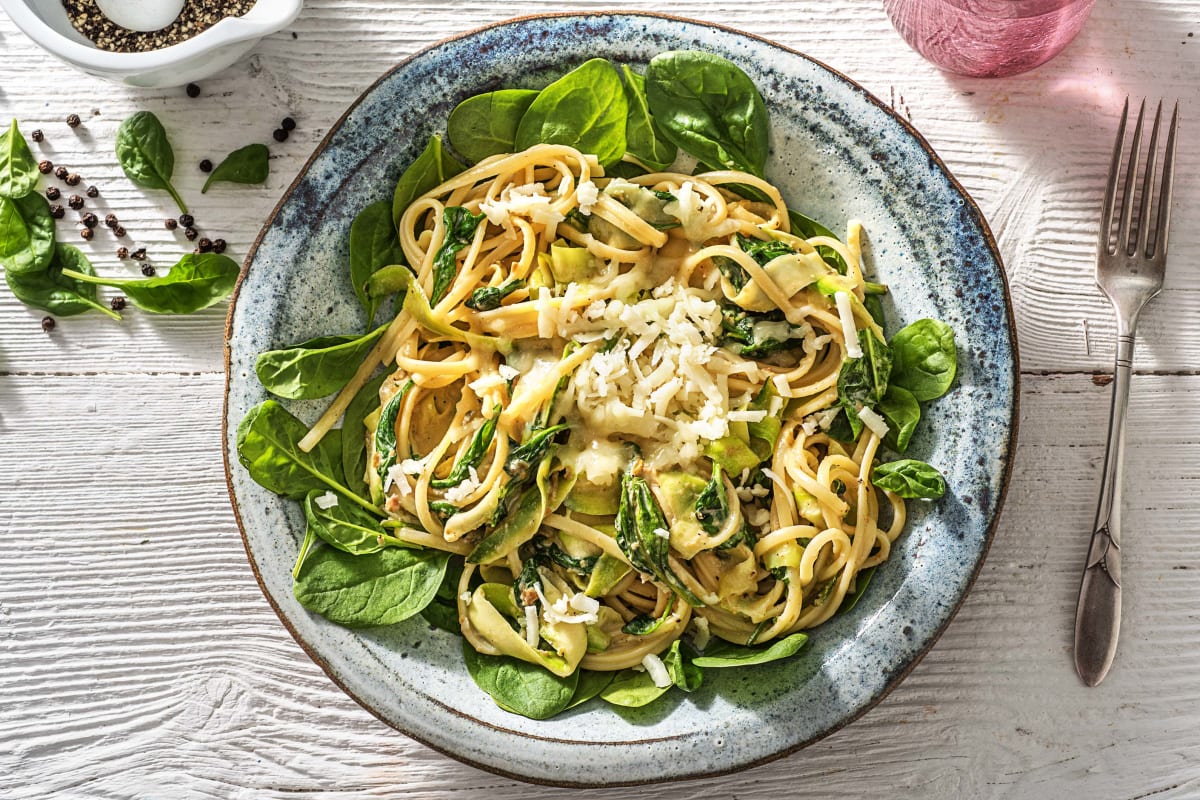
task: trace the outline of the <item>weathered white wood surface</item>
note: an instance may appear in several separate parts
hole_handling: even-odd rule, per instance
[[[698,783],[577,793],[604,798],[781,797],[1200,798],[1200,412],[1200,133],[1199,0],[1101,0],[1081,36],[1054,62],[1030,74],[990,82],[941,75],[903,45],[875,0],[685,1],[666,10],[744,28],[801,49],[857,79],[911,118],[983,207],[1003,249],[1014,294],[1023,369],[1020,448],[1001,528],[979,582],[941,642],[901,686],[865,718],[799,754],[740,775]],[[32,312],[0,290],[0,798],[488,797],[549,799],[563,792],[523,785],[460,765],[387,728],[337,690],[287,635],[254,584],[226,498],[220,454],[222,308],[183,318],[69,319],[47,337]],[[181,185],[208,236],[224,236],[238,259],[313,147],[349,102],[393,62],[446,35],[511,15],[563,10],[559,3],[311,0],[297,23],[203,86],[203,98],[114,87],[68,70],[43,53],[0,14],[0,117],[45,130],[47,157],[75,168],[102,191],[101,209],[116,211],[137,243],[169,264],[185,243],[161,226],[168,200],[130,187],[113,161],[111,142],[119,120],[136,108],[156,111],[172,131]],[[1181,99],[1185,119],[1167,288],[1143,317],[1129,422],[1125,626],[1114,672],[1099,689],[1085,689],[1074,676],[1069,655],[1074,596],[1093,512],[1109,395],[1091,376],[1110,369],[1112,316],[1091,281],[1095,220],[1116,113],[1124,93]],[[286,113],[301,124],[288,143],[274,146],[269,185],[199,195],[198,161],[268,135]],[[134,269],[112,256],[117,243],[103,230],[88,249],[102,270]],[[571,8],[652,7],[613,0]],[[86,119],[76,133],[61,122],[73,111]]]

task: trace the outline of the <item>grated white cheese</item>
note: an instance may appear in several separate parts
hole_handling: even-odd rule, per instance
[[[513,380],[519,376],[520,372],[515,368],[507,364],[501,364],[498,369],[499,376],[506,381]]]
[[[751,422],[755,423],[760,422],[765,419],[768,413],[766,409],[761,409],[757,410],[750,410],[732,411],[728,413],[727,419],[732,422]]]
[[[861,358],[863,354],[858,338],[850,297],[848,293],[840,291],[835,293],[835,301],[840,319],[846,344],[846,355],[850,358]]]
[[[653,531],[654,535],[664,539],[669,539],[670,535],[669,531],[667,529],[660,527],[656,527]]]
[[[424,461],[415,459],[404,459],[399,465],[399,469],[403,474],[413,476],[418,476],[422,474],[425,468]]]
[[[472,598],[472,594],[468,591],[463,591],[459,596],[460,601],[465,605],[470,605]]]
[[[524,631],[526,643],[532,648],[536,648],[538,644],[540,636],[538,615],[536,605],[531,604],[524,607],[525,620]]]
[[[469,467],[469,476],[461,483],[457,486],[447,489],[444,494],[444,498],[446,502],[457,505],[463,502],[479,488],[481,484],[479,476],[475,467]]]
[[[595,624],[598,620],[599,602],[582,594],[577,594],[569,597],[564,595],[560,596],[554,603],[550,603],[543,593],[541,584],[534,584],[534,589],[543,605],[545,618],[549,622],[553,622],[573,624]],[[572,609],[581,612],[577,614],[570,613]],[[579,603],[575,602],[577,598],[584,598]],[[580,604],[584,608],[576,608]]]
[[[322,510],[326,510],[338,506],[339,502],[338,497],[331,491],[327,491],[320,496],[315,498],[313,502]]]
[[[481,201],[479,210],[485,214],[491,224],[502,227],[511,225],[511,216],[525,217],[537,224],[552,227],[563,221],[564,216],[552,206],[552,198],[548,196],[542,183],[505,187],[499,198]]]
[[[598,199],[599,193],[598,189],[594,183],[590,180],[585,180],[580,182],[576,188],[576,199],[578,203],[578,207],[581,214],[587,215],[591,214],[594,206]]]
[[[384,487],[384,491],[388,493],[393,485],[398,488],[402,496],[408,496],[412,494],[412,487],[408,480],[409,473],[405,471],[404,464],[390,466],[385,479]]]
[[[661,659],[655,654],[646,654],[643,658],[641,663],[645,670],[651,677],[656,687],[661,688],[665,688],[671,686],[673,682],[665,665]]]
[[[698,615],[694,615],[689,626],[692,631],[692,643],[695,648],[701,652],[705,649],[711,638],[708,620],[704,617]]]
[[[595,598],[590,597],[583,593],[577,593],[570,598],[569,605],[573,610],[588,614],[595,614],[599,611],[600,605],[599,601]]]
[[[860,419],[876,436],[882,439],[889,433],[890,429],[883,417],[869,407],[863,406],[857,412]]]

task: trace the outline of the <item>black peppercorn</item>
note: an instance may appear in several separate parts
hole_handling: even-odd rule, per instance
[[[41,327],[43,331],[48,333],[54,330],[56,323],[55,318],[48,316],[42,318],[41,323]]]
[[[278,128],[273,133],[273,138],[278,142],[283,142],[287,140],[289,135],[288,131],[282,128]]]
[[[218,238],[212,242],[212,250],[214,253],[221,254],[226,250],[227,244],[224,239]]]
[[[114,235],[119,238],[123,238],[126,234],[126,229],[122,226],[118,224],[113,230]]]
[[[146,260],[147,256],[145,248],[140,248],[134,251],[133,251],[131,255],[134,260],[142,261]]]
[[[195,98],[199,96],[201,92],[200,86],[195,83],[188,83],[185,89],[186,93],[189,98]]]
[[[186,228],[194,226],[194,217],[190,214],[185,213],[180,215],[178,219],[178,223]]]
[[[61,197],[61,192],[57,187],[51,186],[46,189],[45,195],[46,194],[47,199],[52,201],[57,200]]]
[[[174,218],[168,218],[164,220],[164,225],[167,230],[175,230],[178,226],[178,221]]]
[[[198,246],[198,252],[203,253],[207,253],[211,251],[214,243],[208,238],[200,238],[197,244]]]
[[[84,201],[82,197],[78,195],[71,195],[68,200],[68,206],[73,210],[81,210],[84,206]]]
[[[296,128],[296,122],[293,118],[289,116],[284,118],[281,122],[280,127],[283,130],[290,132]]]
[[[124,260],[129,257],[129,252],[126,247],[122,246],[117,249],[116,252],[118,259]]]
[[[97,187],[92,185],[87,188],[85,194],[90,198],[95,198],[99,196],[99,191]]]
[[[199,168],[202,172],[207,173],[212,172],[213,166],[212,161],[208,159],[204,159],[199,162]]]
[[[126,297],[118,295],[111,298],[110,303],[110,307],[115,311],[120,311],[125,309],[126,305]]]
[[[155,268],[151,264],[147,263],[142,265],[141,270],[142,274],[146,277],[153,277],[156,273]]]
[[[36,129],[31,132],[31,137],[33,141],[37,143],[41,143],[44,139],[44,132],[40,129]]]
[[[192,241],[196,239],[198,235],[198,231],[196,229],[191,227],[187,227],[184,232],[185,237],[187,240]]]
[[[119,224],[116,215],[112,213],[107,213],[104,220],[106,226],[110,228],[115,228]]]
[[[82,238],[86,241],[90,241],[94,236],[94,232],[91,228],[85,227],[80,230],[80,234]]]
[[[81,176],[77,173],[70,173],[65,179],[66,184],[73,187],[78,185],[81,181]]]
[[[50,206],[50,214],[53,219],[61,219],[65,216],[65,211],[62,205],[55,204]]]
[[[63,166],[59,166],[53,171],[56,177],[61,180],[66,180],[69,174],[69,170]]]
[[[78,114],[74,114],[67,115],[66,122],[69,127],[74,128],[81,124],[81,120]]]
[[[97,216],[93,213],[89,212],[82,215],[81,218],[82,223],[88,228],[95,228],[98,223]]]
[[[38,169],[41,174],[47,174],[51,173],[53,169],[53,165],[51,161],[47,160],[43,160],[38,163]]]

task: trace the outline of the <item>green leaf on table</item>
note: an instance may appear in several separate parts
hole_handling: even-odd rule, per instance
[[[239,265],[227,256],[211,253],[186,255],[164,275],[143,279],[88,276],[68,269],[63,274],[82,281],[121,289],[136,306],[152,313],[185,314],[206,308],[226,298],[232,291],[239,275]]]
[[[255,371],[262,385],[272,394],[289,399],[313,399],[327,396],[341,389],[355,374],[363,361],[391,323],[385,323],[366,335],[339,335],[318,337],[284,349],[267,351],[259,355],[255,364]]]
[[[269,175],[269,151],[266,145],[255,143],[231,152],[212,172],[204,184],[201,193],[206,193],[213,183],[227,182],[245,184],[260,184],[265,182]]]
[[[0,196],[0,263],[9,273],[31,273],[44,271],[49,265],[55,254],[55,228],[54,221],[50,214],[48,201],[39,193],[31,193],[15,199]]]
[[[6,282],[16,298],[29,306],[41,309],[61,317],[68,317],[91,311],[98,311],[119,320],[122,316],[97,301],[97,290],[94,285],[66,277],[61,273],[64,266],[88,275],[95,275],[94,270],[86,256],[75,247],[57,243],[55,257],[46,270],[22,273],[5,271]]]
[[[532,102],[519,124],[514,144],[519,152],[540,143],[569,145],[584,153],[594,154],[602,165],[610,165],[619,161],[626,151],[625,128],[629,109],[622,83],[612,63],[597,57],[586,62],[544,88]]]
[[[554,716],[569,706],[579,681],[579,670],[564,678],[556,676],[543,667],[508,656],[495,656],[479,653],[464,639],[463,652],[468,671],[475,683],[503,709],[533,719],[544,719]]]
[[[366,314],[368,330],[373,323],[381,300],[368,294],[367,285],[372,275],[381,268],[405,263],[393,218],[391,201],[380,201],[367,206],[356,216],[351,225],[349,241],[349,269],[353,289]]]
[[[459,103],[450,114],[447,124],[447,137],[452,149],[472,163],[477,163],[492,155],[513,152],[517,129],[523,116],[539,93],[535,90],[513,89],[503,89],[473,96]]]
[[[166,190],[174,200],[182,213],[187,213],[187,208],[172,183],[174,163],[174,153],[166,132],[160,121],[152,112],[142,111],[134,114],[123,121],[118,129],[116,140],[116,153],[118,161],[127,177],[141,187]]]
[[[806,633],[795,633],[773,642],[769,646],[753,647],[733,644],[724,640],[714,640],[705,649],[703,654],[693,659],[693,664],[705,668],[727,668],[763,664],[789,657],[801,650],[808,640]]]
[[[363,627],[396,624],[420,612],[433,598],[442,579],[448,560],[448,554],[442,551],[394,547],[363,555],[353,555],[331,547],[324,547],[308,555],[293,585],[294,596],[305,608],[345,627]]]
[[[25,139],[18,129],[17,122],[13,119],[9,130],[0,135],[0,197],[14,199],[22,197],[36,190],[38,183],[37,163],[32,154]]]

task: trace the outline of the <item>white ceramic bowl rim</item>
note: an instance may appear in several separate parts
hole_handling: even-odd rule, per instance
[[[266,36],[294,20],[302,8],[303,0],[259,0],[244,17],[227,17],[200,33],[178,44],[148,52],[130,53],[106,51],[74,41],[56,30],[31,9],[29,0],[0,0],[0,4],[22,31],[43,48],[61,58],[84,67],[102,71],[139,72],[164,68],[203,54],[216,47]]]

